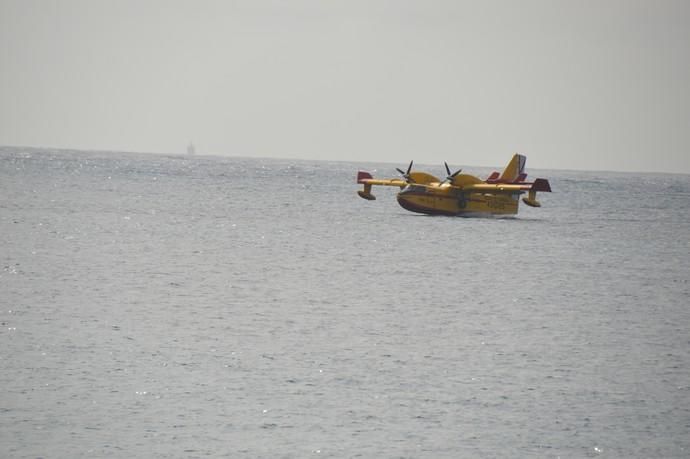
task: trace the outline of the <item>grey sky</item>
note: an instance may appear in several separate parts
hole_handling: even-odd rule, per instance
[[[456,165],[499,166],[515,151],[528,155],[528,168],[549,168],[679,172],[690,173],[690,1],[608,1],[382,1],[378,0],[212,1],[50,1],[0,0],[0,144],[67,148],[182,153],[191,139],[200,153],[338,160],[440,163],[445,160]]]

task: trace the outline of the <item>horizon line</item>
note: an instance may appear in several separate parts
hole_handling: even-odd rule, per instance
[[[192,155],[185,153],[146,151],[120,150],[100,149],[89,149],[47,146],[17,145],[0,145],[0,149],[11,148],[22,148],[36,150],[52,150],[64,152],[93,153],[114,153],[133,154],[156,155],[167,155],[185,157],[189,158],[206,156],[248,159],[263,159],[280,160],[355,163],[376,164],[398,164],[397,162],[382,160],[365,160],[321,159],[290,157],[254,156],[237,155],[217,153],[196,153]],[[533,170],[572,172],[599,172],[629,174],[657,174],[680,175],[690,175],[690,172],[673,172],[653,170],[624,170],[590,169],[554,168],[537,168]],[[459,165],[471,167],[486,168],[504,167],[494,165],[490,166],[463,164],[458,164],[448,163],[451,165]],[[418,163],[427,166],[433,165],[428,163]]]

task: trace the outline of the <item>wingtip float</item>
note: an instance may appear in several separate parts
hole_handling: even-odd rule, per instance
[[[410,163],[406,171],[396,168],[403,178],[391,179],[376,179],[366,171],[358,171],[357,183],[363,185],[363,189],[358,191],[359,196],[367,200],[377,199],[371,192],[373,186],[395,186],[401,189],[397,196],[398,203],[405,209],[413,212],[434,215],[517,215],[520,195],[528,193],[522,200],[525,204],[534,207],[542,207],[536,196],[536,192],[552,192],[547,179],[538,178],[531,182],[525,181],[527,176],[525,172],[526,156],[515,154],[502,173],[494,172],[484,181],[470,174],[461,174],[461,169],[452,173],[448,165],[444,163],[447,174],[446,178],[441,180],[430,174],[412,170],[413,162]]]

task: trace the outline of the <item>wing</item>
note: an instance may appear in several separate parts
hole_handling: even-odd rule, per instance
[[[359,171],[357,177],[357,183],[364,185],[364,189],[358,191],[359,196],[368,200],[376,200],[375,196],[371,192],[371,186],[394,186],[402,189],[409,184],[413,184],[417,186],[426,187],[432,186],[434,184],[438,185],[440,180],[434,176],[427,173],[414,171],[407,174],[408,179],[376,179],[372,177],[372,175],[365,171]]]
[[[357,177],[357,183],[362,184],[376,185],[383,186],[392,186],[403,187],[407,185],[407,182],[403,179],[375,179],[367,172],[363,171],[359,171]]]
[[[470,191],[506,193],[511,193],[528,191],[551,192],[551,188],[547,179],[538,178],[533,182],[524,182],[512,184],[508,183],[481,183],[469,184],[462,187],[463,190]]]
[[[364,184],[364,189],[358,191],[358,195],[363,198],[369,200],[376,200],[375,196],[370,192],[373,185],[382,186],[394,186],[402,188],[406,186],[407,182],[402,179],[374,179],[372,175],[365,171],[359,171],[357,177],[357,184]]]
[[[499,183],[480,183],[467,185],[461,188],[464,191],[500,194],[510,194],[527,192],[528,196],[523,198],[524,203],[532,207],[540,207],[541,205],[536,199],[536,192],[551,192],[551,188],[547,179],[538,178],[533,182],[526,182],[513,184]]]

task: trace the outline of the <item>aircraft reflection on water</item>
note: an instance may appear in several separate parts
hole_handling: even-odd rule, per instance
[[[445,162],[447,177],[441,180],[430,174],[424,172],[412,171],[412,160],[406,171],[395,168],[402,175],[402,179],[375,179],[368,172],[358,171],[357,183],[363,185],[363,190],[358,191],[359,196],[368,200],[376,200],[371,191],[372,186],[394,186],[402,189],[397,195],[397,202],[408,211],[432,215],[466,216],[483,215],[517,215],[520,195],[528,193],[521,201],[532,207],[542,207],[536,199],[536,192],[552,192],[547,179],[538,178],[531,182],[525,182],[527,175],[524,171],[527,157],[516,153],[501,174],[494,172],[484,181],[470,174],[461,174],[462,169],[452,173]]]

